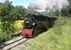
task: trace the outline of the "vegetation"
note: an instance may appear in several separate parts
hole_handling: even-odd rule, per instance
[[[17,30],[13,25],[15,21],[21,19],[22,17],[22,20],[25,15],[26,9],[21,6],[17,6],[15,7],[11,4],[13,3],[8,0],[7,0],[3,3],[0,3],[0,42],[6,41],[12,38],[14,37],[12,37],[15,32],[15,30]]]
[[[70,37],[71,33],[71,0],[69,0],[70,5],[65,8],[62,8],[60,13],[59,14],[59,10],[56,10],[54,13],[52,9],[49,13],[49,15],[53,16],[57,16],[57,20],[55,21],[54,26],[47,31],[42,33],[33,39],[33,42],[32,40],[33,43],[28,43],[32,45],[29,46],[31,46],[30,50],[71,50],[71,35]],[[46,12],[45,16],[47,14]],[[46,11],[47,11],[47,10],[46,9]]]
[[[63,17],[58,17],[58,20],[55,21],[55,24],[52,28],[38,36],[34,39],[36,41],[32,41],[33,43],[32,42],[30,50],[71,50],[71,35],[70,37],[71,33],[71,21],[70,23],[71,19],[71,18]]]
[[[47,8],[46,11],[46,12],[39,12],[41,13],[34,11],[33,10],[32,12],[32,7],[30,11],[30,7],[27,9],[23,8],[25,7],[19,6],[14,6],[11,4],[13,3],[8,0],[7,0],[3,3],[0,3],[0,42],[3,42],[11,39],[15,36],[13,36],[16,30],[18,30],[16,27],[20,28],[18,26],[20,23],[17,24],[17,22],[13,22],[20,19],[23,19],[26,15],[27,17],[27,15],[29,11],[31,15],[42,15],[40,14],[52,16],[58,16],[56,17],[57,19],[55,22],[54,26],[47,31],[43,33],[42,33],[33,39],[36,41],[31,44],[32,48],[29,49],[31,50],[71,50],[71,35],[70,37],[71,33],[71,0],[69,0],[69,6],[62,7],[64,8],[60,10],[60,13],[58,9],[56,9],[55,13],[52,8],[52,10],[50,10],[50,12],[48,14],[48,15],[47,15],[47,11],[48,12]],[[21,23],[20,27],[22,25]],[[34,10],[34,7],[33,9]],[[13,25],[14,24],[16,25]]]

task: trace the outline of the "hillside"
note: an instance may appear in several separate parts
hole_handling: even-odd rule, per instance
[[[18,49],[19,50],[24,50],[22,49],[29,50],[71,50],[71,21],[70,23],[71,19],[71,18],[63,17],[57,17],[59,18],[55,21],[55,25],[47,31],[43,33],[42,33],[36,37],[30,40],[29,41],[22,44],[12,49],[15,50],[17,47]]]

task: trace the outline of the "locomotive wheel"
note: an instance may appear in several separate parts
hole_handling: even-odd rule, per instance
[[[33,38],[35,33],[33,29],[32,36]]]
[[[39,31],[37,30],[33,30],[32,37],[36,37]]]
[[[24,33],[21,33],[21,36],[24,37],[25,37]]]
[[[36,33],[35,29],[34,31],[33,29],[32,36],[33,37],[35,37]]]

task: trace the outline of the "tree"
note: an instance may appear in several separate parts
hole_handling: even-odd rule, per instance
[[[62,17],[63,16],[69,16],[70,18],[71,14],[71,0],[68,0],[69,5],[65,6],[67,7],[64,6],[61,10]]]
[[[71,16],[71,0],[67,0],[69,1],[69,13]]]
[[[18,20],[16,19],[20,19],[25,16],[26,12],[26,9],[21,6],[17,6],[15,7],[11,4],[13,3],[8,0],[5,1],[5,2],[0,5],[0,12],[1,16],[0,14],[1,18],[2,26],[2,30],[8,32],[6,31],[10,32],[14,32],[14,28],[12,26],[13,21]]]
[[[16,6],[15,7],[12,5],[12,2],[8,0],[5,0],[5,2],[4,3],[0,3],[0,22],[1,22],[1,25],[0,25],[1,26],[0,29],[2,29],[2,32],[3,34],[2,34],[4,37],[2,39],[6,40],[7,39],[7,40],[10,39],[9,37],[11,37],[15,31],[16,29],[13,27],[13,24],[15,20],[20,19],[25,16],[26,13],[26,9],[25,8],[23,8],[23,6]],[[6,35],[5,37],[4,35]],[[1,37],[0,38],[1,38]]]
[[[26,12],[26,9],[21,6],[17,6],[15,7],[11,10],[10,16],[13,18],[11,19],[20,19],[25,16]]]

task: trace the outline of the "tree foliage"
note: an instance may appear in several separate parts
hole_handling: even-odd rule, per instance
[[[47,7],[46,10],[48,13],[48,15],[53,16],[65,16],[70,17],[71,15],[71,0],[68,0],[68,4],[66,5],[62,5],[64,6],[60,9],[59,10],[57,5],[53,6],[53,8],[52,9]]]
[[[0,3],[0,17],[2,25],[2,30],[7,32],[11,32],[9,31],[13,32],[14,30],[12,26],[13,21],[17,20],[18,19],[22,19],[20,18],[24,17],[25,13],[26,13],[26,9],[21,6],[17,6],[15,7],[13,6],[11,1],[7,0],[3,3]]]
[[[2,32],[0,34],[0,41],[5,41],[10,39],[14,37],[11,37],[15,31],[15,29],[12,24],[13,24],[15,20],[20,19],[24,17],[26,13],[26,9],[22,6],[13,6],[11,1],[7,0],[5,0],[5,2],[4,3],[0,3],[0,22],[1,22],[0,26],[0,30],[2,30]]]

